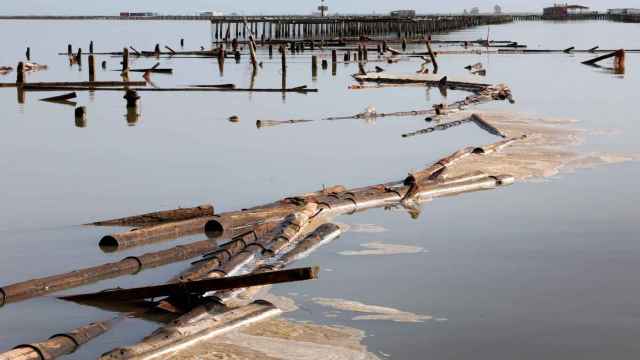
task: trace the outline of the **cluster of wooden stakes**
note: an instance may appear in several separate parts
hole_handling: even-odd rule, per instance
[[[404,208],[414,217],[419,216],[421,203],[435,198],[495,188],[512,184],[515,178],[508,174],[490,174],[483,172],[472,172],[453,177],[446,175],[450,167],[464,158],[488,156],[522,139],[509,138],[478,116],[474,115],[467,120],[457,120],[404,136],[412,136],[471,122],[503,139],[490,145],[464,148],[401,180],[350,189],[340,186],[332,186],[319,191],[287,197],[270,203],[238,211],[216,213],[212,205],[183,208],[88,224],[92,226],[128,226],[131,230],[104,236],[99,244],[103,251],[113,252],[198,234],[207,236],[202,240],[95,266],[0,287],[0,306],[30,299],[108,279],[134,274],[169,264],[196,259],[184,271],[164,283],[138,288],[113,290],[62,297],[66,300],[95,306],[122,314],[117,318],[95,322],[54,336],[47,340],[18,346],[0,355],[0,360],[35,359],[53,359],[70,353],[110,329],[123,317],[138,317],[161,323],[161,327],[136,344],[115,349],[102,355],[100,359],[141,359],[158,358],[201,340],[208,339],[233,329],[278,315],[282,312],[272,303],[256,299],[267,285],[316,279],[319,271],[318,267],[288,269],[291,264],[341,235],[343,229],[332,222],[338,217],[377,208]],[[373,118],[393,116],[427,116],[430,120],[441,119],[474,105],[491,101],[514,100],[508,86],[465,82],[437,75],[437,56],[428,40],[425,64],[416,75],[391,75],[382,71],[368,72],[363,68],[369,47],[360,40],[356,56],[361,71],[353,77],[361,83],[371,82],[390,85],[409,84],[470,91],[472,95],[450,104],[438,104],[428,109],[385,113],[370,111],[349,116],[327,118],[322,120]],[[88,57],[90,81],[81,83],[26,83],[24,75],[24,63],[18,64],[16,87],[21,91],[123,91],[129,108],[137,107],[138,91],[257,91],[261,89],[238,89],[231,85],[202,85],[171,89],[146,88],[147,82],[128,81],[128,72],[140,70],[146,74],[170,71],[156,66],[149,69],[128,69],[129,49],[104,55],[122,56],[122,82],[100,82],[95,80],[95,60],[92,43]],[[153,52],[140,52],[133,48],[134,56],[217,56],[224,64],[225,50],[223,46],[210,50],[179,52],[167,47],[168,53],[162,52],[158,45]],[[385,54],[385,61],[392,62],[395,57],[406,54],[403,40],[403,51],[396,50],[381,41],[377,51]],[[251,36],[248,44],[252,65],[256,71],[260,66],[256,56],[257,44]],[[258,127],[288,124],[313,120],[260,120]],[[592,60],[591,65],[610,56],[623,65],[625,52],[616,51]],[[83,55],[80,49],[74,54],[70,46],[67,55],[73,64],[81,64]],[[261,90],[303,93],[317,91],[305,87]],[[283,69],[286,73],[286,43],[279,43]],[[70,101],[74,96],[66,94],[47,101]],[[232,44],[233,57],[238,58],[238,41]],[[85,117],[81,107],[76,109],[76,117]],[[332,62],[338,62],[335,48],[332,52]],[[468,70],[477,71],[482,69],[473,64]],[[350,61],[351,52],[347,51],[344,61]],[[273,44],[269,40],[268,47],[271,56]],[[299,49],[300,44],[294,43],[290,47]],[[317,60],[312,60],[312,66],[317,69]],[[425,56],[414,52],[410,56]]]

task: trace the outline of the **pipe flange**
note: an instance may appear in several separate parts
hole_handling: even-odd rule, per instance
[[[139,273],[143,270],[143,264],[139,257],[135,256],[131,256],[123,259],[122,262],[124,262],[131,259],[136,261],[138,264],[138,269],[131,274],[135,275]]]

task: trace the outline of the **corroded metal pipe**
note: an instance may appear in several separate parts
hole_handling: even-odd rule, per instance
[[[52,336],[46,341],[16,346],[13,350],[0,354],[0,360],[49,360],[73,353],[81,346],[111,329],[114,323],[121,318],[117,318],[111,320],[92,323],[86,326],[78,328],[66,333],[58,334]]]
[[[199,217],[210,216],[214,216],[214,207],[210,204],[206,204],[195,207],[187,208],[181,208],[170,210],[166,210],[128,217],[96,222],[86,225],[103,226],[132,226],[139,227],[162,224],[163,223],[178,221],[187,220]]]
[[[127,257],[117,262],[113,262],[56,275],[13,284],[0,288],[0,306],[5,304],[24,300],[63,290],[72,288],[106,279],[127,275],[136,274],[146,269],[152,268],[193,258],[218,249],[217,242],[210,240],[204,240],[189,244],[177,246],[166,250],[148,253],[138,256]]]
[[[101,356],[100,360],[150,359],[161,358],[172,352],[187,348],[195,344],[213,337],[221,335],[235,329],[242,327],[279,315],[283,312],[267,301],[257,301],[249,305],[219,313],[221,307],[213,305],[204,308],[198,308],[174,321],[168,326],[159,329],[139,343],[135,345],[115,349]]]

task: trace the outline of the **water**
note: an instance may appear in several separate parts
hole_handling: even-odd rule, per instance
[[[199,239],[195,237],[116,254],[102,254],[96,245],[100,236],[118,229],[88,229],[77,224],[130,214],[214,202],[218,211],[234,210],[334,184],[361,186],[395,179],[461,147],[495,140],[469,125],[424,137],[404,139],[399,135],[425,127],[422,118],[384,118],[372,124],[361,120],[318,122],[258,130],[255,126],[256,119],[318,118],[359,113],[370,105],[383,112],[429,108],[443,99],[436,89],[394,88],[360,91],[346,91],[357,66],[339,64],[336,77],[320,69],[317,80],[312,80],[308,53],[289,58],[288,86],[308,85],[320,90],[318,94],[206,93],[141,93],[140,119],[135,126],[128,126],[122,93],[80,93],[78,103],[88,108],[87,128],[75,128],[72,107],[39,102],[49,93],[27,93],[26,104],[16,104],[16,89],[0,89],[0,105],[5,111],[0,127],[0,184],[5,190],[0,197],[0,284],[5,284],[92,265]],[[324,268],[319,281],[277,287],[277,294],[294,293],[304,309],[292,314],[297,319],[357,327],[371,335],[365,341],[371,351],[389,353],[393,359],[576,358],[636,358],[639,353],[640,318],[636,307],[640,293],[634,275],[639,269],[640,246],[635,242],[638,193],[634,181],[640,174],[640,164],[626,163],[559,176],[546,183],[520,183],[508,188],[439,200],[425,206],[421,219],[413,220],[405,213],[376,210],[339,220],[344,222],[380,224],[390,231],[381,233],[348,233],[301,264],[317,264]],[[576,118],[587,129],[618,129],[615,136],[590,136],[582,150],[638,153],[636,113],[632,97],[638,82],[639,55],[629,53],[624,77],[578,64],[589,54],[505,55],[442,55],[440,65],[442,74],[464,74],[463,66],[481,61],[488,70],[487,82],[506,82],[512,89],[518,104],[483,104],[484,109],[511,110],[551,117]],[[29,81],[83,81],[89,76],[55,53],[66,51],[67,42],[85,48],[94,39],[97,51],[115,51],[129,45],[149,51],[158,41],[177,49],[181,37],[189,50],[208,43],[211,33],[207,23],[173,22],[6,22],[0,23],[0,30],[21,35],[6,38],[0,65],[14,65],[30,45],[33,61],[50,65],[48,71],[29,74]],[[495,40],[514,40],[538,48],[619,48],[640,48],[636,34],[639,25],[604,22],[525,22],[491,27],[490,34]],[[60,302],[52,296],[10,305],[0,310],[0,348],[5,349],[114,315],[96,309]],[[178,86],[199,83],[234,83],[241,88],[251,86],[251,68],[246,57],[239,66],[228,61],[221,75],[215,60],[187,59],[162,60],[163,67],[175,67],[175,76],[153,76],[158,86]],[[325,309],[308,300],[312,297],[343,298],[448,319],[414,324],[351,320],[353,314],[345,312],[335,319],[324,318]],[[114,330],[83,348],[71,358],[91,358],[118,345],[134,343],[157,325],[128,318]],[[120,286],[135,286],[166,281],[187,265],[181,263],[68,291],[75,293]],[[337,252],[359,249],[360,244],[376,241],[413,245],[428,249],[426,253],[376,257],[343,257]],[[255,81],[255,87],[280,87],[280,61],[259,54],[264,64]],[[475,39],[487,36],[487,28],[477,28],[437,37],[448,39]],[[375,63],[395,73],[413,73],[419,68],[417,60],[392,65]],[[118,80],[118,72],[98,70],[98,80]],[[155,60],[136,60],[132,68],[152,66]],[[116,69],[120,59],[106,57],[110,69]],[[467,94],[449,91],[450,102]],[[231,114],[241,117],[238,125],[226,121]],[[0,76],[1,82],[13,82],[15,74]]]

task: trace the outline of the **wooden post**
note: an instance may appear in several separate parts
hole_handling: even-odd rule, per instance
[[[31,60],[31,54],[30,47],[27,47],[26,52],[26,60],[29,61]]]
[[[74,114],[76,127],[83,128],[85,128],[87,124],[86,121],[86,107],[82,106],[77,108],[76,107]]]
[[[281,60],[282,70],[283,74],[286,73],[286,67],[287,69],[286,60],[286,50],[283,45],[280,46],[281,54]]]
[[[123,74],[127,74],[129,69],[129,51],[127,48],[123,48],[123,53],[122,68],[122,72]]]
[[[82,66],[82,49],[80,48],[79,47],[77,53],[76,58],[77,64],[80,66]]]
[[[407,42],[406,38],[403,37],[402,42],[402,48],[403,52],[406,51],[407,47]]]
[[[123,98],[125,99],[127,104],[127,108],[136,108],[138,105],[138,100],[141,98],[135,90],[127,90]]]
[[[70,58],[72,56],[73,52],[72,45],[70,44],[68,44],[67,50],[67,54]]]
[[[18,87],[24,84],[25,80],[24,75],[24,64],[23,62],[19,62],[17,66],[16,77],[16,84]]]
[[[332,63],[337,63],[337,50],[333,49],[332,52]]]
[[[183,49],[184,45],[184,38],[181,38],[180,41],[180,45]]]
[[[269,53],[269,57],[270,59],[273,58],[273,46],[270,41],[269,44],[268,49]]]
[[[158,57],[159,57],[161,52],[160,49],[160,45],[158,44],[156,44],[154,51],[155,56]]]
[[[432,50],[430,43],[430,41],[426,41],[426,44],[428,52],[434,68],[433,73],[436,74],[437,74],[438,70],[438,66],[435,55]]]
[[[101,66],[104,71],[107,67],[107,64],[106,59],[104,62],[103,60]]]
[[[92,54],[94,53],[94,42],[92,41],[90,41],[89,48],[89,53]]]
[[[318,71],[317,64],[317,57],[318,56],[314,55],[312,57],[312,78],[315,79],[317,78],[317,69]]]
[[[92,54],[88,56],[89,68],[89,80],[90,82],[94,82],[95,80],[95,59],[93,54]]]

